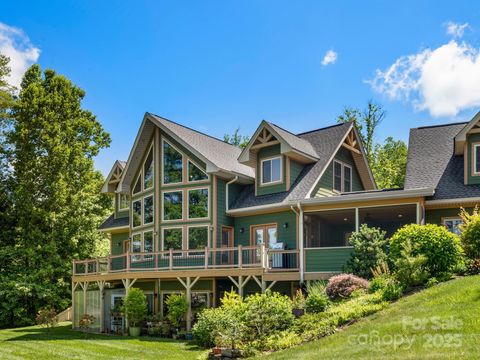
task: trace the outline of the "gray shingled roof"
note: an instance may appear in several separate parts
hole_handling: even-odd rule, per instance
[[[242,151],[242,149],[224,142],[224,141],[176,123],[156,115],[150,114],[153,117],[163,125],[178,136],[190,146],[201,154],[216,166],[221,169],[254,178],[254,171],[251,167],[241,164],[236,160]]]
[[[283,202],[288,201],[304,199],[315,184],[319,177],[330,161],[341,144],[342,140],[350,129],[352,125],[350,122],[346,124],[340,124],[296,135],[298,137],[309,142],[317,155],[319,159],[315,164],[305,166],[288,192],[283,192],[267,195],[255,196],[253,185],[245,188],[235,202],[232,204],[231,209],[235,209],[263,205]]]
[[[267,122],[278,134],[282,139],[290,145],[293,149],[312,157],[317,158],[318,156],[311,143],[304,139],[280,127],[273,123]]]
[[[407,168],[406,174],[405,189],[410,189],[428,187],[436,188],[434,196],[430,199],[436,200],[445,199],[475,197],[480,196],[480,185],[464,185],[464,173],[463,156],[454,156],[454,138],[467,123],[456,123],[451,124],[427,127],[423,127],[411,129],[410,133]]]
[[[119,227],[128,226],[129,224],[129,217],[115,218],[113,213],[100,225],[98,229],[100,230],[104,230]]]

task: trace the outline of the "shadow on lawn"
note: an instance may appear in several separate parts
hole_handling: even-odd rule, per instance
[[[85,340],[124,341],[138,341],[156,343],[169,343],[179,345],[184,345],[186,350],[193,351],[202,350],[191,341],[181,341],[170,339],[160,338],[156,338],[144,336],[132,338],[133,337],[93,333],[86,334],[80,331],[71,329],[71,324],[60,325],[49,331],[45,328],[40,328],[36,327],[28,328],[10,329],[9,331],[12,333],[18,334],[18,336],[12,337],[5,341],[38,341],[61,340]]]

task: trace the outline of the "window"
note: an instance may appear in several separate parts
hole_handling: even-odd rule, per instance
[[[132,252],[134,253],[138,253],[142,252],[142,247],[141,234],[136,234],[132,236]]]
[[[144,224],[149,224],[153,222],[153,195],[144,198]]]
[[[133,190],[133,194],[136,194],[141,192],[141,183],[140,178],[141,180],[141,175],[140,173],[137,179]]]
[[[448,231],[457,235],[460,235],[461,232],[459,226],[464,223],[463,222],[461,218],[455,218],[443,218],[442,220],[443,224],[447,229]]]
[[[163,231],[163,250],[166,251],[170,249],[177,250],[181,250],[182,248],[183,228],[181,227],[177,227],[179,228],[164,228]]]
[[[351,166],[345,164],[338,161],[333,161],[333,189],[338,192],[352,192],[352,170]]]
[[[208,218],[209,201],[208,196],[208,188],[203,188],[201,189],[194,189],[188,190],[188,219]]]
[[[202,249],[208,246],[208,236],[209,226],[197,226],[193,227],[193,226],[188,228],[188,249]]]
[[[182,209],[183,210],[182,204],[183,202],[183,195],[182,191],[173,191],[169,192],[163,192],[163,220],[166,221],[177,220],[181,220],[183,217]]]
[[[480,175],[480,144],[474,144],[473,147],[473,174],[476,175]]]
[[[146,159],[144,164],[143,175],[143,184],[144,191],[153,187],[153,149],[151,149]]]
[[[118,203],[118,210],[125,210],[129,208],[129,198],[127,194],[119,194],[117,195]]]
[[[141,225],[141,219],[142,213],[141,204],[141,200],[137,200],[132,203],[132,225],[133,227],[137,227]]]
[[[188,161],[188,181],[191,182],[206,180],[208,179],[208,176],[204,171],[194,164],[189,160]]]
[[[151,231],[147,232],[146,232],[143,234],[144,238],[144,248],[143,252],[153,252],[153,232]]]
[[[146,232],[134,234],[132,237],[131,248],[131,253],[149,253],[153,252],[154,248],[154,238],[153,231],[146,231]],[[133,261],[152,260],[154,256],[150,255],[132,255],[131,260]]]
[[[251,241],[253,245],[259,245],[263,244],[267,247],[273,249],[283,249],[283,243],[279,243],[277,237],[277,224],[272,224],[270,225],[261,225],[253,227],[252,232],[253,230],[253,237]]]
[[[183,179],[182,172],[183,174],[183,159],[182,154],[166,141],[163,141],[163,183],[166,184],[181,183]]]
[[[269,184],[278,183],[282,181],[281,157],[274,157],[276,158],[266,159],[261,161],[261,167],[262,171],[261,174],[261,184]]]

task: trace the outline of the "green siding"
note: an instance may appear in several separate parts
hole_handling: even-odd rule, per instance
[[[123,254],[123,241],[128,240],[129,235],[128,231],[124,233],[116,233],[111,235],[111,255],[118,255]]]
[[[286,191],[286,181],[285,156],[282,156],[282,162],[283,182],[279,184],[267,185],[260,186],[261,176],[261,160],[267,158],[275,156],[280,154],[280,144],[260,149],[257,156],[256,181],[256,185],[257,195],[266,195]]]
[[[343,162],[352,167],[352,191],[360,191],[364,190],[364,188],[357,170],[352,156],[350,151],[341,147],[333,159]],[[331,161],[317,185],[312,193],[313,197],[329,196],[334,194],[333,189],[333,161]]]
[[[278,281],[277,283],[272,286],[271,290],[275,292],[278,292],[282,294],[287,296],[292,297],[292,285],[290,281]],[[261,287],[253,280],[251,280],[245,285],[244,290],[244,295],[246,296],[257,293],[261,293]],[[233,288],[236,291],[238,291],[236,287],[234,285]]]
[[[442,224],[442,218],[447,217],[458,217],[460,212],[460,208],[441,208],[443,209],[438,209],[426,210],[425,217],[426,223],[428,223],[440,225]],[[473,208],[469,207],[471,208],[465,208],[468,212],[472,212]]]
[[[343,267],[347,262],[354,249],[346,247],[344,248],[318,248],[306,250],[305,258],[306,266],[306,272],[339,272],[343,271]]]
[[[184,287],[181,283],[177,281],[161,280],[160,283],[160,291],[185,291]],[[212,280],[203,280],[199,279],[194,285],[192,289],[193,290],[209,290],[209,291],[213,290],[213,285]]]
[[[475,143],[479,143],[480,141],[480,134],[476,133],[477,134],[472,134],[468,135],[467,144],[468,144],[467,149],[467,153],[468,159],[467,163],[468,177],[468,184],[480,184],[480,175],[474,176],[472,176],[472,163],[473,153],[472,144]]]
[[[286,247],[289,249],[295,249],[297,245],[296,233],[297,235],[296,216],[293,211],[286,211],[284,212],[258,215],[235,218],[235,227],[234,232],[235,246],[241,245],[246,246],[250,246],[250,227],[253,225],[260,225],[264,224],[277,223],[278,241],[286,243]],[[288,223],[288,227],[284,228],[284,223]],[[243,228],[243,233],[239,232]]]
[[[225,226],[229,226],[234,227],[234,219],[226,215],[226,181],[217,178],[217,237],[216,241],[217,247],[220,247],[222,233],[221,232],[222,225]],[[229,195],[231,197],[231,191]]]
[[[303,165],[293,160],[291,160],[290,163],[290,184],[292,185],[295,181],[303,169]]]

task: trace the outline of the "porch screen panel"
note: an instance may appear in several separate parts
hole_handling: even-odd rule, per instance
[[[386,237],[389,238],[394,234],[396,230],[408,224],[416,223],[416,204],[410,204],[406,205],[385,206],[377,207],[359,208],[359,220],[360,224],[365,224],[371,227],[379,228],[386,231]]]
[[[100,311],[101,313],[100,304],[100,291],[98,290],[92,290],[87,292],[87,314],[93,316],[93,324],[90,326],[93,328],[99,328],[100,326]]]
[[[340,247],[349,246],[348,240],[350,236],[355,230],[355,209],[346,209],[344,210],[322,211],[318,212],[306,213],[304,219],[305,248]]]
[[[74,294],[74,312],[73,317],[74,327],[79,327],[79,322],[84,313],[83,291],[80,290],[76,290]]]

